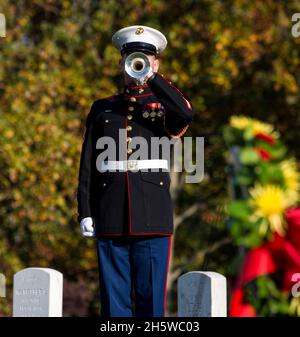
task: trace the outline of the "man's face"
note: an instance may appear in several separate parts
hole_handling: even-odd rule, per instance
[[[121,59],[119,63],[119,68],[120,72],[124,75],[125,84],[136,84],[136,80],[128,75],[125,70],[125,61],[127,57],[130,53],[129,54],[125,53]],[[159,66],[159,59],[157,59],[156,60],[155,55],[145,53],[148,59],[153,72],[158,72]]]

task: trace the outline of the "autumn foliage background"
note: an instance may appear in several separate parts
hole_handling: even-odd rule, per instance
[[[191,101],[197,114],[186,135],[205,137],[205,178],[198,184],[184,184],[183,174],[172,177],[172,194],[175,205],[175,237],[168,286],[168,311],[170,315],[176,313],[176,280],[182,273],[194,270],[209,270],[221,273],[228,277],[229,294],[239,266],[235,259],[238,250],[231,238],[225,221],[224,206],[228,199],[226,162],[225,157],[226,147],[221,130],[232,115],[244,114],[271,123],[280,131],[283,141],[298,162],[300,157],[299,141],[300,109],[300,38],[291,36],[292,14],[300,11],[300,1],[216,0],[183,1],[109,0],[104,1],[88,0],[50,0],[14,1],[0,0],[0,12],[5,14],[7,22],[7,35],[0,40],[0,270],[7,278],[7,298],[0,298],[0,316],[11,316],[13,274],[23,268],[34,266],[55,268],[64,274],[64,316],[98,315],[99,309],[97,260],[94,241],[82,238],[79,225],[76,220],[76,189],[84,122],[93,100],[117,93],[122,88],[122,79],[118,72],[119,52],[111,45],[111,36],[117,30],[128,25],[142,24],[151,26],[162,31],[168,39],[168,46],[161,56],[161,72],[177,85]]]

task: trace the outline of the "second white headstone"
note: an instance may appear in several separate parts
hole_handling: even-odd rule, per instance
[[[4,274],[0,273],[0,297],[6,297],[6,279]]]
[[[181,275],[178,279],[178,317],[227,317],[227,303],[226,278],[222,275],[215,272],[209,272],[193,271]]]
[[[18,272],[14,275],[13,294],[13,317],[62,317],[62,312],[63,281],[63,274],[53,269],[45,268],[27,268]]]

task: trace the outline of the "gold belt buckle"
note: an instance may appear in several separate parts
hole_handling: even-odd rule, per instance
[[[136,170],[138,167],[138,161],[136,160],[128,160],[127,163],[127,169],[133,171],[131,170]]]

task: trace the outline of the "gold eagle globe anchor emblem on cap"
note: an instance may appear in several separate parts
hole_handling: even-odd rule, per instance
[[[135,32],[136,35],[139,35],[143,33],[144,32],[144,28],[140,27],[138,27]]]

